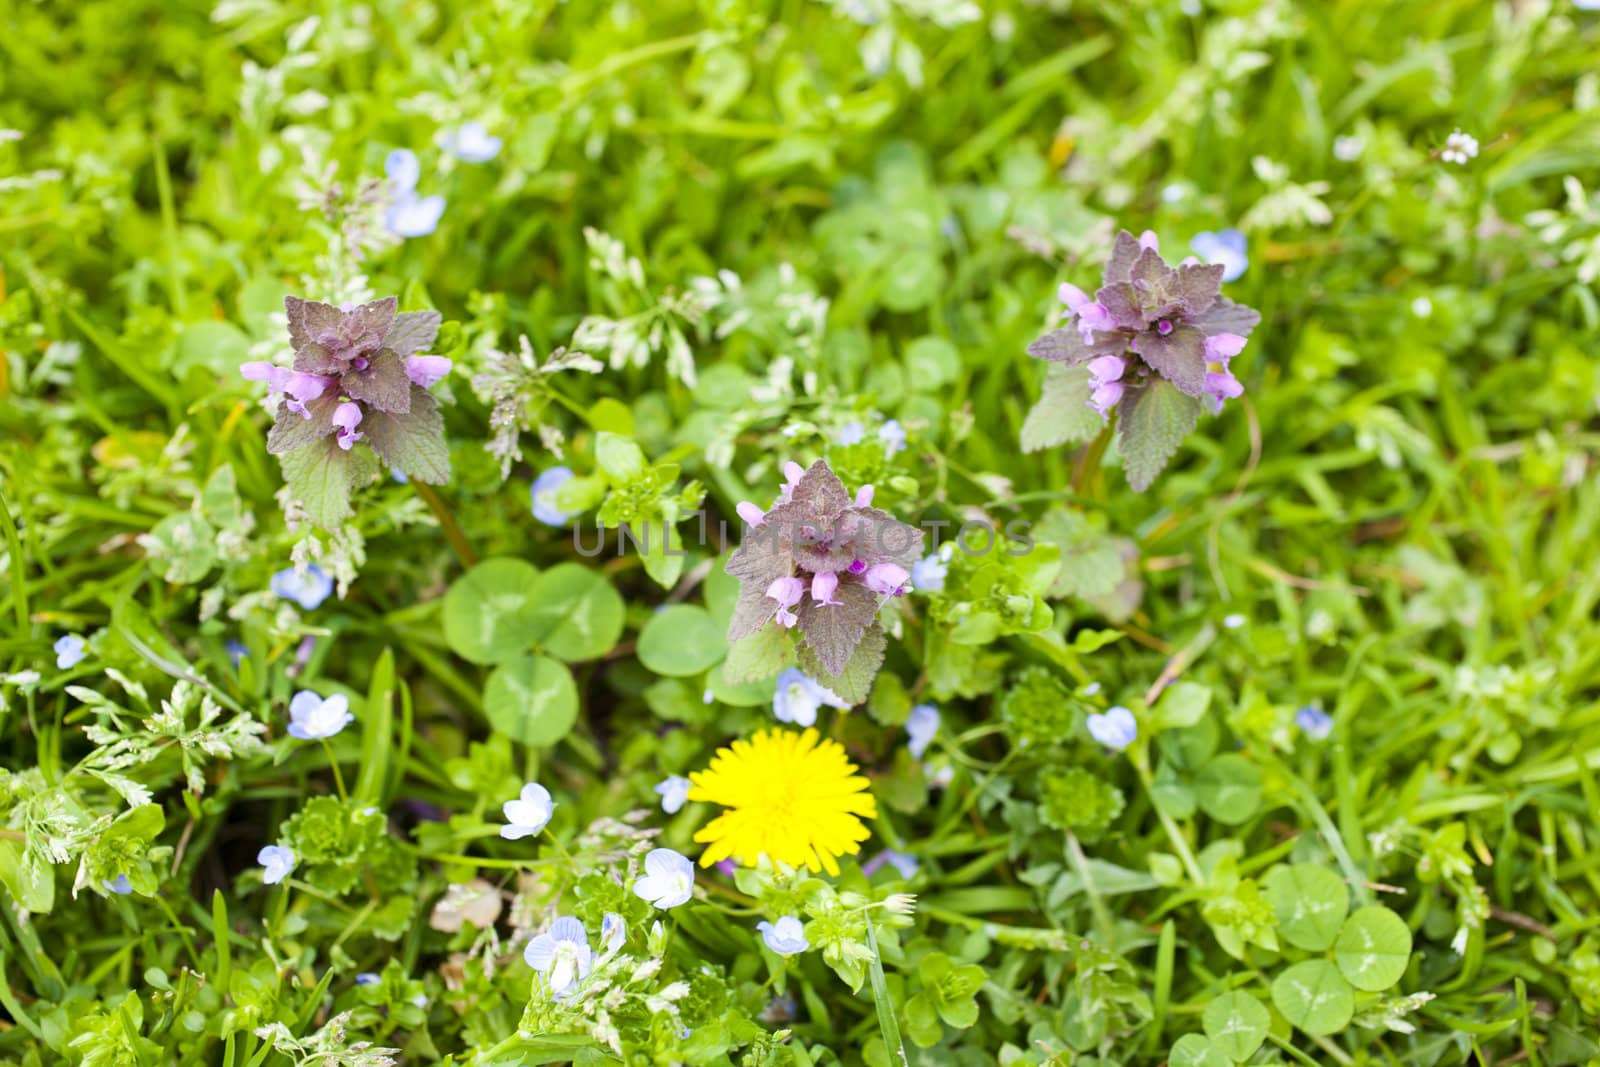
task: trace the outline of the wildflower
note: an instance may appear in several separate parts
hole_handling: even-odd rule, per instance
[[[875,596],[898,590],[921,555],[922,532],[870,506],[871,491],[865,486],[853,498],[825,463],[819,461],[807,470],[792,462],[784,466],[786,482],[774,507],[761,515],[760,535],[748,535],[726,564],[727,572],[741,580],[739,600],[729,625],[729,641],[737,641],[777,618],[779,626],[797,628],[807,654],[826,676],[841,675],[870,632],[880,636],[876,618],[880,604]],[[863,646],[874,661],[857,664],[867,676],[883,658],[881,640]],[[775,582],[796,577],[808,594],[792,600],[793,584]],[[739,511],[749,521],[754,506]]]
[[[809,727],[815,724],[819,708],[824,705],[843,710],[850,706],[831,691],[809,677],[797,668],[787,668],[777,679],[773,703],[774,716],[781,722],[787,722]]]
[[[349,711],[349,700],[344,694],[335,694],[325,699],[312,690],[300,690],[290,702],[290,713],[291,721],[287,731],[291,736],[303,740],[321,740],[335,736],[355,718]]]
[[[1214,232],[1206,231],[1196,234],[1189,245],[1191,249],[1204,263],[1223,266],[1222,283],[1233,282],[1245,274],[1249,266],[1247,237],[1237,229],[1229,228]]]
[[[133,888],[126,874],[120,874],[114,879],[105,881],[104,885],[107,890],[118,895],[129,895],[133,893]]]
[[[1463,165],[1479,154],[1479,143],[1476,138],[1457,128],[1446,140],[1445,147],[1440,153],[1440,157],[1444,162]]]
[[[336,428],[336,437],[339,448],[349,451],[356,441],[361,440],[364,435],[354,429],[362,420],[363,414],[359,405],[352,402],[343,402],[335,409],[331,421]]]
[[[885,849],[861,865],[862,874],[869,877],[885,865],[891,866],[907,881],[914,877],[920,868],[919,862],[914,856],[891,849]]]
[[[395,149],[385,156],[384,170],[391,188],[397,192],[409,192],[414,190],[420,178],[421,172],[420,162],[416,154],[408,149]]]
[[[453,361],[446,357],[434,355],[416,355],[408,358],[405,364],[407,376],[414,384],[424,389],[429,389],[445,377],[453,367]]]
[[[269,845],[260,849],[257,856],[257,862],[264,868],[263,882],[269,885],[281,883],[295,867],[297,858],[293,850],[285,846]]]
[[[898,893],[888,896],[882,903],[883,908],[892,914],[900,916],[910,916],[915,912],[917,895],[909,893]]]
[[[355,976],[354,981],[357,986],[366,986],[375,985],[380,982],[380,976],[371,972],[360,972]]]
[[[1358,134],[1335,137],[1333,144],[1333,153],[1335,158],[1343,162],[1353,162],[1361,156],[1366,146],[1365,139]]]
[[[1108,748],[1120,751],[1134,742],[1138,735],[1137,721],[1129,709],[1119,705],[1111,708],[1103,714],[1092,714],[1087,717],[1087,728],[1094,740]]]
[[[756,925],[767,948],[781,956],[794,955],[808,950],[811,946],[804,932],[803,924],[797,917],[790,915],[780,917],[775,923],[763,920]]]
[[[1247,624],[1248,620],[1244,614],[1232,613],[1222,618],[1222,624],[1225,629],[1230,630],[1236,630],[1242,628]]]
[[[502,826],[499,831],[501,837],[508,840],[516,840],[539,833],[550,821],[555,805],[548,790],[538,783],[526,783],[522,789],[518,798],[504,803],[502,809],[508,825]]]
[[[1160,257],[1158,240],[1148,231],[1137,239],[1125,230],[1119,235],[1094,300],[1071,284],[1061,285],[1060,296],[1077,326],[1051,332],[1029,346],[1030,355],[1049,361],[1091,366],[1091,405],[1104,414],[1143,394],[1159,377],[1191,397],[1218,396],[1221,382],[1208,389],[1207,373],[1220,358],[1209,349],[1206,340],[1226,334],[1239,340],[1231,353],[1235,355],[1259,320],[1258,313],[1219,296],[1226,265],[1222,263],[1169,265]]]
[[[56,640],[53,645],[53,649],[56,655],[56,665],[58,669],[65,670],[70,669],[80,663],[86,656],[86,642],[80,635],[64,635]]]
[[[626,933],[625,923],[621,915],[613,912],[606,912],[603,917],[600,938],[600,943],[605,951],[615,951],[624,944]]]
[[[225,643],[224,648],[233,666],[237,670],[248,655],[248,648],[241,642],[230,638]]]
[[[942,551],[928,555],[913,564],[910,571],[910,580],[912,588],[918,592],[935,593],[943,591],[948,573],[949,552]],[[952,547],[947,544],[944,549]]]
[[[801,732],[779,730],[763,731],[718,751],[705,771],[692,773],[691,800],[712,802],[729,809],[697,833],[694,840],[708,845],[699,862],[706,868],[729,856],[750,867],[763,855],[773,862],[838,874],[838,856],[856,854],[869,833],[861,820],[876,817],[876,805],[867,783],[836,740],[821,740],[814,729]]]
[[[532,515],[539,521],[553,527],[565,527],[574,515],[561,510],[555,501],[558,490],[574,476],[574,472],[566,466],[557,466],[542,472],[531,485]]]
[[[385,170],[394,199],[386,211],[384,220],[385,226],[394,235],[404,238],[424,236],[434,233],[445,206],[444,198],[438,194],[419,198],[414,189],[420,177],[420,164],[414,152],[404,149],[398,149],[389,153],[385,161]]]
[[[792,609],[802,600],[806,591],[806,585],[803,579],[793,576],[777,579],[769,586],[766,595],[776,601],[779,606],[775,617],[781,626],[792,629],[799,619]]]
[[[634,884],[633,891],[636,896],[664,910],[676,907],[688,901],[692,896],[694,881],[693,863],[686,857],[669,848],[655,848],[645,856],[645,875]]]
[[[834,443],[841,446],[849,446],[861,442],[865,436],[865,428],[862,422],[854,421],[842,427],[835,435],[833,439]]]
[[[269,587],[276,596],[294,601],[304,610],[315,610],[334,590],[334,580],[313,562],[302,573],[291,567],[274,574]]]
[[[465,162],[472,163],[488,162],[498,155],[503,145],[503,140],[490,134],[482,122],[473,120],[454,130],[441,132],[435,140],[440,147]]]
[[[552,992],[559,997],[589,974],[592,966],[593,954],[588,942],[586,927],[579,919],[564,915],[553,922],[548,932],[536,936],[525,947],[524,960],[536,971],[545,977]]]
[[[1302,707],[1296,712],[1295,723],[1306,736],[1316,741],[1322,741],[1331,734],[1334,724],[1333,718],[1316,705],[1312,704]]]
[[[886,455],[891,457],[906,447],[907,435],[901,424],[896,420],[888,420],[878,429],[878,437],[886,446]]]
[[[935,705],[926,703],[911,708],[906,724],[907,748],[913,759],[920,760],[929,744],[940,727],[940,713]]]
[[[654,787],[654,791],[661,797],[661,807],[666,814],[676,814],[683,806],[692,783],[685,777],[674,775],[663,780]]]
[[[765,513],[756,505],[747,501],[737,504],[735,511],[750,527],[759,527],[765,522]]]

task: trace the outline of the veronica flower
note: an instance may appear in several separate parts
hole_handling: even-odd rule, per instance
[[[290,704],[291,721],[287,732],[293,737],[303,740],[320,740],[330,738],[341,732],[355,718],[349,711],[349,700],[344,694],[335,694],[325,699],[312,690],[301,690],[295,695]]]
[[[524,959],[533,969],[545,977],[552,992],[559,997],[589,974],[592,966],[593,954],[588,942],[586,929],[581,921],[573,917],[557,917],[548,931],[532,939],[524,949]]]
[[[888,420],[878,429],[878,437],[886,446],[886,455],[891,457],[906,447],[907,435],[901,424],[896,420]]]
[[[574,472],[566,466],[557,466],[544,471],[536,478],[531,487],[532,509],[533,515],[538,521],[554,527],[565,527],[574,515],[562,511],[555,501],[556,492],[574,476]]]
[[[846,446],[857,444],[865,438],[865,427],[859,420],[844,425],[834,436],[834,444]]]
[[[86,642],[80,635],[64,635],[56,640],[53,645],[53,649],[56,655],[56,665],[58,669],[65,670],[70,669],[82,661],[86,656]]]
[[[824,705],[843,710],[849,707],[841,698],[806,675],[797,668],[788,668],[778,676],[774,695],[773,708],[775,716],[779,721],[793,723],[803,726],[815,725],[818,710]]]
[[[615,951],[623,945],[626,935],[625,923],[621,915],[613,912],[606,912],[603,917],[600,942],[604,950]]]
[[[285,846],[269,845],[260,849],[257,856],[257,862],[264,868],[263,882],[269,885],[281,883],[295,867],[297,858],[293,850]]]
[[[314,563],[308,565],[303,573],[292,567],[276,573],[271,579],[270,588],[276,596],[294,601],[304,610],[315,610],[334,590],[334,580]]]
[[[434,194],[426,197],[404,196],[387,209],[384,219],[385,227],[394,235],[404,238],[428,236],[435,232],[445,207],[445,201],[442,195]]]
[[[1092,714],[1087,717],[1087,729],[1094,740],[1108,748],[1119,751],[1126,748],[1136,740],[1138,735],[1137,721],[1129,709],[1119,705],[1111,708],[1103,714]]]
[[[661,807],[666,814],[675,814],[683,808],[691,783],[687,778],[675,775],[665,779],[654,786],[654,790],[661,798]]]
[[[248,648],[241,642],[230,638],[225,643],[225,650],[233,666],[237,670],[244,659],[248,657]]]
[[[375,985],[380,982],[380,976],[371,972],[361,972],[355,976],[354,981],[357,986],[366,986]]]
[[[935,705],[928,703],[915,706],[911,709],[906,724],[906,730],[908,737],[907,748],[913,759],[920,760],[929,744],[939,729],[941,720],[939,711]]]
[[[1225,283],[1232,282],[1245,274],[1249,266],[1247,237],[1237,229],[1229,228],[1214,232],[1207,231],[1196,234],[1189,245],[1191,249],[1204,263],[1223,266],[1221,280]]]
[[[1230,630],[1236,630],[1246,625],[1248,620],[1244,614],[1233,613],[1226,616],[1222,619],[1222,624],[1225,629]]]
[[[108,891],[120,895],[129,895],[133,893],[133,888],[126,874],[120,874],[114,879],[105,881],[104,886]]]
[[[440,147],[467,163],[481,163],[490,161],[498,155],[503,145],[502,138],[490,135],[482,122],[474,120],[464,124],[456,130],[442,132],[435,138]]]
[[[788,956],[804,952],[811,947],[801,922],[796,916],[781,916],[776,922],[761,921],[756,925],[768,949],[781,956]]]
[[[918,592],[935,593],[943,591],[948,573],[948,554],[941,552],[928,555],[914,563],[910,571],[911,587]]]
[[[391,189],[397,193],[411,192],[415,189],[421,174],[420,163],[415,153],[408,149],[395,149],[386,156],[384,166],[386,176]]]
[[[1296,724],[1307,737],[1317,741],[1325,740],[1331,733],[1334,725],[1333,718],[1315,704],[1302,707],[1296,712],[1295,719]]]
[[[516,840],[538,833],[544,829],[553,815],[554,803],[547,789],[538,783],[526,783],[521,791],[518,798],[504,803],[501,807],[508,824],[499,828],[499,834],[503,839]]]
[[[909,854],[890,849],[885,849],[861,865],[862,873],[868,877],[886,865],[893,866],[905,881],[909,881],[915,876],[920,867],[918,860]]]
[[[664,910],[676,907],[688,901],[692,896],[694,881],[694,866],[689,859],[673,850],[665,848],[657,848],[650,851],[645,858],[645,875],[634,884],[633,891],[636,896]]]

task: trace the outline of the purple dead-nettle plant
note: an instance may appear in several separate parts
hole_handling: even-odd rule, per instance
[[[1138,491],[1148,486],[1193,427],[1202,407],[1218,413],[1224,401],[1242,395],[1243,388],[1229,367],[1260,320],[1260,313],[1221,296],[1223,264],[1203,264],[1192,258],[1173,268],[1161,257],[1156,235],[1148,230],[1140,238],[1122,230],[1093,299],[1072,284],[1062,284],[1060,294],[1072,323],[1038,338],[1027,350],[1038,359],[1086,369],[1088,405],[1103,416],[1117,416],[1117,438],[1129,483]]]
[[[883,658],[886,640],[876,617],[887,600],[908,590],[909,569],[922,556],[923,532],[871,506],[873,487],[864,487],[852,497],[826,463],[819,460],[807,470],[792,462],[785,467],[786,482],[776,504],[765,512],[747,502],[736,510],[747,525],[743,542],[728,560],[727,572],[740,580],[740,596],[729,627],[730,642],[761,635],[763,640],[781,641],[791,634],[803,672],[853,704],[862,701]]]
[[[294,355],[292,369],[260,361],[241,366],[245,378],[266,383],[272,393],[282,394],[267,444],[270,452],[279,455],[291,493],[316,524],[332,530],[351,514],[350,493],[377,477],[377,460],[417,481],[442,484],[449,476],[448,452],[443,435],[443,420],[428,390],[451,370],[450,359],[422,353],[433,343],[441,318],[435,311],[397,313],[397,298],[390,297],[364,304],[336,306],[288,296],[285,304]]]

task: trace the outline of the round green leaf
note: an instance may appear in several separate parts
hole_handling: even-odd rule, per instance
[[[1320,1036],[1338,1032],[1350,1022],[1354,1011],[1354,991],[1331,961],[1316,959],[1297,964],[1283,971],[1272,984],[1272,1001],[1289,1022],[1309,1034]]]
[[[140,541],[148,553],[152,568],[164,579],[175,584],[192,584],[204,578],[217,562],[216,533],[206,520],[191,512],[179,512],[162,518]]]
[[[1331,871],[1314,863],[1276,866],[1264,878],[1269,901],[1276,916],[1278,933],[1291,945],[1312,951],[1322,951],[1332,946],[1348,911],[1348,890],[1342,879]]]
[[[525,651],[531,643],[528,633],[538,611],[535,592],[539,575],[537,569],[520,559],[497,558],[480,562],[455,582],[445,597],[443,619],[446,641],[454,652],[473,662],[483,664],[504,663]]]
[[[623,630],[625,610],[623,600],[602,574],[574,561],[556,566],[538,576],[532,588],[533,605],[526,626],[525,643],[538,646],[551,655],[568,662],[599,658],[615,646]]]
[[[1231,1067],[1231,1060],[1209,1039],[1201,1035],[1191,1033],[1179,1038],[1170,1049],[1168,1060],[1169,1067]]]
[[[1232,1061],[1241,1062],[1254,1054],[1266,1037],[1271,1021],[1270,1012],[1258,999],[1246,993],[1234,991],[1213,999],[1206,1007],[1203,1014],[1203,1026],[1213,1045]]]
[[[1375,905],[1358,909],[1345,921],[1335,947],[1335,958],[1341,971],[1350,984],[1363,991],[1376,992],[1386,990],[1398,982],[1408,965],[1412,946],[1411,932],[1403,920],[1394,912],[1384,907]]]
[[[639,637],[637,650],[640,661],[653,672],[667,676],[685,676],[702,672],[719,662],[727,652],[726,631],[700,606],[680,604],[668,607],[652,617],[643,628]]]
[[[524,655],[495,669],[488,678],[484,692],[485,711],[495,730],[516,740],[535,746],[550,746],[566,736],[576,721],[578,710],[577,690],[568,668],[558,661],[540,656]]]
[[[1197,774],[1195,784],[1195,797],[1202,810],[1214,819],[1227,824],[1240,824],[1254,815],[1260,806],[1262,791],[1262,779],[1260,770],[1254,763],[1237,754],[1225,754],[1208,761]]]

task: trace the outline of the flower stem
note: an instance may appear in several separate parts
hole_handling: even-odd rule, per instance
[[[452,549],[464,566],[471,567],[479,561],[479,557],[470,544],[449,508],[432,486],[413,480],[411,483],[438,521]]]
[[[326,738],[319,740],[328,757],[329,765],[333,775],[337,791],[342,801],[348,801],[348,797],[339,766],[339,762]]]

